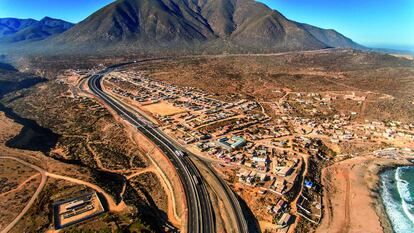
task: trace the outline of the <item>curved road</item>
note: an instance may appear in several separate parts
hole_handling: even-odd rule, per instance
[[[88,81],[88,85],[91,91],[100,98],[122,117],[127,121],[133,125],[158,146],[168,157],[177,170],[179,176],[182,182],[184,188],[188,210],[187,232],[191,233],[196,232],[205,233],[215,232],[215,223],[211,203],[207,189],[198,170],[190,159],[185,156],[178,156],[176,152],[177,148],[162,134],[153,127],[152,124],[130,112],[123,105],[123,104],[113,99],[103,92],[101,86],[101,79],[104,74],[111,71],[114,67],[108,68],[91,77]]]
[[[197,232],[214,232],[216,230],[212,207],[208,192],[202,176],[190,158],[199,159],[197,156],[188,151],[183,148],[172,139],[167,136],[159,129],[155,127],[143,116],[136,112],[130,112],[128,108],[120,101],[110,96],[103,91],[101,84],[103,76],[117,68],[122,66],[132,64],[137,62],[128,62],[109,67],[91,76],[88,80],[88,86],[95,96],[101,99],[122,117],[127,121],[133,125],[158,146],[168,157],[176,168],[184,188],[188,210],[188,223],[186,231],[190,233]],[[236,196],[223,179],[216,174],[210,165],[201,160],[202,163],[209,171],[219,183],[225,196],[225,200],[231,205],[231,209],[226,211],[236,219],[237,229],[234,229],[234,232],[241,233],[248,233],[248,227],[242,210],[239,202]],[[185,151],[188,156],[178,156],[176,152],[177,151]],[[141,62],[148,60],[142,60]]]

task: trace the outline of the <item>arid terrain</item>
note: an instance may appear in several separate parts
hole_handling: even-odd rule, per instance
[[[412,90],[414,86],[413,76],[414,72],[412,60],[398,58],[388,55],[383,55],[375,53],[361,53],[351,50],[327,50],[318,52],[290,53],[278,55],[250,55],[208,56],[196,58],[185,58],[147,62],[139,66],[140,71],[153,78],[182,86],[197,87],[220,96],[231,94],[241,95],[265,102],[277,101],[286,91],[293,92],[307,92],[330,93],[363,92],[368,99],[366,106],[360,110],[363,119],[374,120],[397,120],[410,122],[414,117],[413,106],[414,94]],[[345,110],[351,107],[339,102],[337,106],[339,110]]]
[[[126,66],[105,76],[104,91],[150,119],[152,123],[201,159],[195,162],[206,181],[210,199],[215,210],[217,232],[232,232],[233,218],[225,210],[227,203],[214,175],[206,167],[208,163],[238,196],[248,222],[258,231],[283,232],[332,232],[391,231],[378,197],[378,172],[384,167],[407,162],[397,162],[391,158],[374,157],[372,152],[391,147],[414,149],[412,121],[414,117],[414,66],[411,60],[394,56],[345,50],[323,50],[311,52],[298,52],[264,55],[201,56],[160,59]],[[180,180],[172,165],[158,147],[100,100],[92,97],[84,78],[105,66],[93,58],[71,64],[63,59],[45,60],[35,58],[16,63],[28,73],[35,73],[48,79],[25,90],[14,86],[0,99],[8,116],[0,114],[1,127],[5,129],[0,131],[1,174],[0,179],[4,180],[0,195],[4,203],[16,203],[13,209],[8,208],[0,216],[0,224],[2,228],[16,217],[40,188],[38,195],[11,232],[54,230],[51,203],[92,191],[101,192],[107,203],[107,212],[82,223],[64,228],[61,232],[72,232],[92,228],[105,232],[123,230],[149,232],[174,231],[183,227],[186,212]],[[246,144],[229,152],[214,144],[222,137],[237,141],[244,137]],[[215,115],[198,110],[199,106],[214,110],[208,101],[227,106],[219,111],[220,120],[210,120]],[[102,59],[103,64],[114,64],[128,58]],[[40,136],[44,142],[41,148],[34,146],[33,140]],[[196,146],[199,141],[210,147],[206,152]],[[19,160],[40,167],[40,173]],[[291,217],[286,226],[283,222],[285,215]],[[7,71],[9,75],[21,75],[16,71]],[[260,156],[267,158],[262,168]],[[246,128],[231,130],[237,124]],[[211,138],[202,138],[203,134],[210,134]],[[202,137],[194,142],[191,137]],[[188,92],[198,96],[195,100]],[[150,93],[147,100],[143,93]],[[290,168],[289,172],[283,173],[285,168]],[[173,92],[179,97],[170,97]],[[18,161],[3,156],[15,157]],[[167,95],[158,93],[165,90]]]
[[[292,1],[279,2],[267,0],[148,0],[62,1],[0,0],[0,233],[40,232],[89,233],[339,233],[414,232],[414,60],[412,4],[409,0],[399,3],[368,1],[360,2]]]
[[[153,231],[157,231],[163,227],[161,221],[167,221],[167,213],[173,209],[167,209],[167,200],[158,176],[153,174],[159,173],[148,161],[146,156],[152,153],[157,153],[154,148],[142,147],[135,143],[135,139],[126,132],[124,127],[115,121],[111,114],[96,102],[85,98],[75,100],[67,96],[67,86],[59,81],[54,80],[35,87],[10,94],[3,99],[4,103],[9,107],[13,105],[13,111],[7,110],[8,114],[15,118],[16,112],[21,116],[26,116],[34,120],[27,122],[24,117],[17,120],[26,124],[22,131],[22,126],[6,117],[2,111],[1,120],[2,125],[1,136],[2,156],[11,156],[25,160],[35,158],[40,161],[35,164],[57,176],[50,176],[32,206],[24,216],[27,221],[21,221],[13,228],[14,232],[29,231],[45,231],[53,228],[52,211],[49,206],[55,201],[74,196],[87,190],[104,190],[108,198],[113,199],[113,206],[106,207],[112,212],[79,227],[86,229],[92,228],[101,229],[147,229]],[[2,179],[6,179],[2,191],[5,206],[12,209],[2,213],[2,228],[19,213],[39,185],[40,175],[23,164],[9,159],[1,159]],[[65,180],[59,176],[71,177],[81,181]],[[44,142],[32,142],[37,137],[42,138]],[[120,209],[121,204],[125,206],[126,202],[129,209]],[[90,186],[82,185],[82,182],[90,182]],[[27,150],[40,150],[43,152],[31,152]],[[21,149],[9,149],[6,145]],[[35,120],[40,125],[33,126]],[[41,144],[40,148],[34,145],[35,143]],[[44,127],[48,127],[48,130],[39,130]],[[19,202],[19,206],[10,204]],[[66,111],[61,111],[63,106]]]

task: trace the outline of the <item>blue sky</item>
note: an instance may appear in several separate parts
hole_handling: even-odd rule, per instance
[[[324,28],[332,28],[351,38],[357,42],[369,46],[374,46],[396,48],[409,48],[414,50],[414,0],[343,0],[339,1],[327,0],[258,0],[265,3],[274,9],[276,9],[290,19],[301,22],[307,23]],[[75,23],[80,21],[98,9],[113,1],[111,0],[0,0],[0,17],[32,18],[36,19],[40,19],[46,16],[63,19]]]

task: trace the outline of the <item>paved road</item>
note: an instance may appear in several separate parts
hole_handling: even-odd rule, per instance
[[[207,189],[200,173],[191,160],[185,156],[178,156],[176,152],[177,149],[169,140],[147,121],[128,111],[123,104],[113,99],[103,92],[101,86],[101,79],[104,73],[111,71],[114,67],[110,67],[99,73],[91,77],[88,81],[88,85],[92,92],[104,101],[123,118],[133,125],[158,146],[168,157],[177,170],[179,176],[182,182],[186,195],[186,199],[188,211],[187,232],[191,233],[195,232],[206,233],[215,232],[215,223],[211,203]]]
[[[153,126],[145,117],[136,112],[133,113],[128,110],[123,103],[118,100],[112,98],[104,92],[101,87],[101,80],[103,75],[117,68],[132,63],[124,63],[112,66],[90,77],[88,84],[89,88],[100,98],[108,104],[121,116],[132,124],[145,135],[159,146],[170,159],[173,164],[176,168],[183,184],[185,190],[188,209],[188,221],[187,232],[215,232],[215,224],[211,204],[205,183],[200,173],[190,158],[199,160],[209,172],[218,182],[221,186],[222,192],[225,196],[221,197],[230,204],[231,208],[226,210],[229,215],[233,216],[236,221],[234,232],[241,233],[248,233],[248,227],[242,210],[239,201],[234,193],[221,177],[217,175],[211,165],[189,151],[182,147],[166,135],[159,129]],[[177,156],[174,152],[175,150],[185,151],[188,156],[182,157]]]
[[[235,194],[226,183],[215,171],[211,166],[211,162],[205,159],[194,154],[177,143],[172,139],[170,139],[173,145],[177,148],[185,152],[189,157],[198,161],[208,170],[208,173],[212,175],[215,180],[219,183],[221,187],[221,191],[223,192],[225,196],[221,197],[230,204],[231,208],[226,210],[228,215],[234,216],[237,225],[235,227],[234,232],[241,233],[247,233],[249,232],[246,220],[245,219],[244,214],[241,207],[239,202]],[[164,136],[167,137],[169,136]]]
[[[33,168],[33,169],[38,171],[41,175],[41,181],[38,187],[33,195],[29,201],[20,213],[16,216],[14,220],[5,227],[1,232],[2,233],[6,233],[11,230],[24,215],[30,208],[34,203],[37,198],[44,187],[46,183],[47,177],[44,170],[34,165],[20,159],[14,157],[6,156],[1,156],[0,159],[9,159],[14,160],[26,166]]]

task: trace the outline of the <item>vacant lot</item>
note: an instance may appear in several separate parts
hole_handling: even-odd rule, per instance
[[[159,102],[161,103],[152,104],[144,106],[143,108],[147,111],[151,112],[152,114],[156,114],[162,116],[169,116],[185,112],[185,110],[181,108],[173,106],[172,104],[165,102]]]

